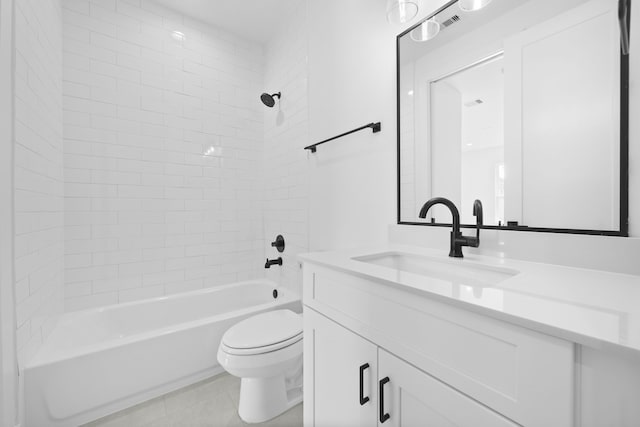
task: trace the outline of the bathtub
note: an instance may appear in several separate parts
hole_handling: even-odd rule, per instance
[[[24,377],[26,427],[57,426],[77,426],[219,373],[223,371],[215,357],[223,334],[230,326],[254,314],[275,309],[288,308],[300,313],[302,309],[299,297],[267,280],[257,280],[238,283],[164,297],[65,314],[60,317],[56,326],[33,359],[25,366]],[[275,299],[272,292],[277,288],[278,295]]]

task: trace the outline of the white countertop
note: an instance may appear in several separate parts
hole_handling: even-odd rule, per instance
[[[525,327],[595,348],[613,347],[617,349],[625,349],[640,353],[640,276],[616,273],[468,254],[462,259],[448,258],[447,249],[437,250],[391,244],[374,248],[339,251],[316,252],[300,255],[302,261],[332,268],[362,277],[383,281],[392,285],[410,288],[432,298]],[[404,253],[435,258],[444,262],[513,270],[519,272],[492,286],[486,287],[470,286],[462,282],[424,276],[352,259],[356,257],[389,252]]]

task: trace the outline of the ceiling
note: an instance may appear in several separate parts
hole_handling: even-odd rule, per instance
[[[302,0],[155,0],[159,3],[183,14],[203,21],[253,41],[261,43],[267,42],[276,29],[280,18],[287,16],[296,5],[300,4]]]

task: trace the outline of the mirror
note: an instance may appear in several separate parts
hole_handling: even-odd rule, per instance
[[[432,197],[447,197],[459,207],[462,224],[467,227],[475,226],[472,208],[474,199],[480,199],[484,207],[484,228],[494,228],[613,235],[627,235],[628,188],[627,176],[628,164],[628,0],[491,0],[481,10],[471,11],[454,1],[448,3],[433,15],[398,36],[398,224],[443,225],[452,223],[448,208],[434,205],[425,219],[418,218],[418,213],[423,204]]]

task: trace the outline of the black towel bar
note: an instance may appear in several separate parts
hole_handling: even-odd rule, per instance
[[[305,150],[309,150],[313,153],[315,153],[317,149],[316,148],[317,146],[325,143],[342,137],[361,130],[368,128],[372,129],[373,133],[378,133],[381,129],[381,121],[376,123],[371,123],[352,130],[336,136],[305,147],[304,148]]]

